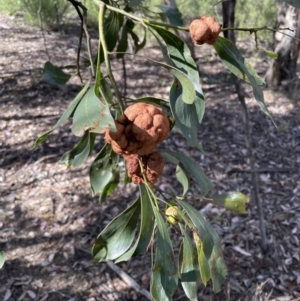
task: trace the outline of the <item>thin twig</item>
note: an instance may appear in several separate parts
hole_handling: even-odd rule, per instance
[[[42,20],[41,16],[42,4],[42,0],[40,0],[39,3],[39,7],[37,13],[37,14],[39,21],[39,25],[41,30],[44,46],[46,54],[48,58],[48,61],[50,61],[50,57],[47,47],[46,40],[44,32]]]
[[[151,295],[148,291],[142,288],[141,287],[139,284],[126,273],[120,268],[112,262],[108,260],[107,265],[107,266],[121,277],[124,282],[136,291],[145,297],[149,300],[152,300]]]
[[[83,17],[81,12],[79,8],[79,5],[82,4],[77,2],[79,1],[69,0],[68,0],[74,7],[76,10],[79,17],[81,21],[80,30],[79,41],[77,50],[76,67],[76,72],[82,84],[83,82],[80,72],[80,55],[82,42],[83,32],[84,32],[83,27]]]
[[[265,167],[267,168],[261,168],[255,169],[253,170],[257,173],[285,173],[294,172],[298,170],[297,168],[288,167],[284,168],[271,168]],[[240,172],[241,173],[251,173],[252,171],[248,169],[242,170],[244,169],[234,168],[230,170],[226,173],[229,175],[231,174]]]
[[[123,113],[124,109],[124,105],[122,101],[120,93],[114,77],[112,71],[108,54],[107,44],[105,39],[104,26],[104,17],[106,5],[102,2],[99,5],[99,31],[100,39],[103,51],[104,59],[107,71],[116,96],[117,100],[121,113]]]
[[[123,55],[122,57],[122,61],[123,75],[124,87],[123,98],[126,98],[127,90],[127,78],[126,65],[125,60]]]
[[[251,180],[253,188],[254,199],[257,207],[257,212],[259,220],[259,225],[261,237],[261,248],[263,252],[267,252],[268,246],[264,221],[264,215],[259,193],[257,172],[255,170],[255,161],[252,148],[252,143],[250,131],[249,118],[248,109],[245,100],[243,89],[240,83],[237,78],[234,78],[234,82],[239,101],[241,105],[243,114],[243,118],[245,130],[245,137],[247,146],[247,150],[250,163],[251,176]]]
[[[81,20],[81,29],[79,45],[77,55],[77,63],[79,67],[79,57],[82,40],[82,30],[84,31],[87,39],[87,49],[89,57],[91,69],[92,76],[95,77],[95,69],[92,55],[91,46],[91,38],[88,31],[87,24],[87,9],[81,2],[74,0],[68,0],[75,8]],[[80,12],[79,7],[82,9],[82,13]]]

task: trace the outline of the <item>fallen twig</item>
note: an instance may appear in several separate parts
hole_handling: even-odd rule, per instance
[[[269,167],[265,168],[254,169],[254,172],[259,173],[282,173],[295,172],[299,169],[290,167],[284,168],[267,168]],[[229,175],[239,172],[244,173],[249,173],[253,172],[249,169],[247,169],[243,170],[238,168],[234,168],[230,170],[226,173]]]
[[[142,288],[141,287],[139,284],[126,273],[120,268],[112,262],[108,260],[107,264],[110,269],[111,269],[120,276],[125,283],[131,287],[137,292],[144,296],[145,297],[149,300],[152,300],[150,293],[146,290]]]

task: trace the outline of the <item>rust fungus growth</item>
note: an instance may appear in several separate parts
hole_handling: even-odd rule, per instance
[[[115,122],[117,131],[114,132],[107,130],[105,136],[105,140],[111,145],[114,152],[128,156],[135,154],[141,156],[152,153],[155,149],[158,143],[166,139],[170,131],[170,126],[169,121],[162,109],[150,104],[142,103],[137,103],[128,107],[124,112]]]
[[[163,159],[159,153],[155,151],[151,154],[138,157],[138,155],[133,155],[125,156],[126,166],[128,173],[128,175],[132,180],[135,184],[144,184],[144,178],[146,178],[148,183],[152,184],[156,183],[158,177],[162,174],[164,167],[165,163]],[[141,160],[142,170],[139,162],[139,158]],[[145,176],[143,178],[143,171]]]
[[[217,41],[218,35],[219,35],[221,31],[222,25],[216,21],[214,17],[210,16],[203,16],[202,18],[194,20],[190,25],[189,28],[190,34],[195,44],[200,45],[204,44],[205,43],[212,45]]]

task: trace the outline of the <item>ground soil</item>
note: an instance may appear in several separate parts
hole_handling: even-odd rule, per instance
[[[1,16],[0,31],[0,248],[5,251],[7,260],[0,272],[0,300],[37,300],[41,301],[74,300],[148,300],[104,263],[95,262],[89,252],[99,232],[136,197],[137,189],[134,184],[119,188],[104,204],[99,204],[97,197],[92,197],[89,183],[88,170],[96,152],[80,168],[68,169],[58,163],[61,155],[72,148],[80,139],[72,135],[69,122],[55,132],[38,148],[32,148],[36,138],[52,127],[71,101],[80,90],[80,82],[76,77],[63,87],[52,86],[40,80],[43,65],[48,60],[58,66],[75,65],[79,27],[74,25],[57,32],[44,31],[45,41],[40,30],[24,24],[21,18]],[[250,117],[251,135],[258,174],[259,193],[263,207],[269,249],[264,255],[260,247],[261,240],[256,206],[253,196],[241,108],[230,77],[211,47],[197,48],[197,54],[201,79],[207,105],[204,119],[199,129],[199,139],[205,152],[201,153],[187,146],[185,139],[173,133],[160,147],[179,150],[195,159],[212,181],[218,192],[241,191],[251,197],[247,215],[237,215],[198,201],[190,202],[210,220],[221,237],[224,256],[228,269],[228,275],[220,293],[213,295],[210,283],[206,288],[199,286],[199,300],[209,301],[238,300],[272,300],[283,301],[300,300],[300,170],[300,153],[299,90],[292,99],[283,90],[273,91],[265,89],[266,102],[277,124],[277,129],[266,115],[262,113],[255,101],[249,86],[245,86],[246,98]],[[126,59],[127,80],[126,95],[133,98],[145,95],[150,95],[167,99],[172,78],[159,67],[142,58],[146,56],[156,58],[160,56],[159,48],[147,46],[140,57]],[[149,291],[150,259],[149,254],[117,265],[143,288]],[[262,76],[270,61],[261,53],[255,51],[253,43],[248,41],[237,45]],[[161,188],[179,192],[181,188],[174,178],[174,168],[167,166],[159,183]],[[122,92],[125,88],[122,64],[114,58],[113,69]],[[187,300],[180,286],[173,300]],[[100,151],[103,141],[100,135],[96,142],[96,150]],[[92,32],[92,44],[97,45],[97,34]],[[176,233],[171,232],[176,245]],[[192,193],[198,193],[197,189],[192,186]],[[84,80],[88,77],[89,73],[83,73]]]

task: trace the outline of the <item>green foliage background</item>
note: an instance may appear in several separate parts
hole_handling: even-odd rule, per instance
[[[236,27],[256,27],[267,26],[273,28],[275,24],[276,18],[277,0],[265,0],[261,1],[253,0],[237,0],[236,13]],[[68,18],[76,13],[71,7],[70,3],[66,0],[42,0],[42,9],[41,16],[43,20],[43,25],[48,28],[55,29],[60,25],[67,22]],[[212,0],[177,0],[177,4],[179,9],[187,23],[193,18],[207,14],[214,15],[222,23],[222,5],[220,1]],[[24,13],[25,20],[30,24],[39,25],[39,21],[37,16],[40,0],[0,0],[0,12],[13,15],[19,12]],[[82,3],[88,8],[89,18],[89,25],[97,29],[98,11],[97,7],[92,0],[82,0]],[[156,5],[162,4],[162,0],[145,0],[144,5],[149,6],[151,11],[160,12]],[[259,32],[259,39],[268,42],[272,42],[272,33],[267,31]],[[249,33],[237,32],[238,37],[243,38],[249,35]]]

